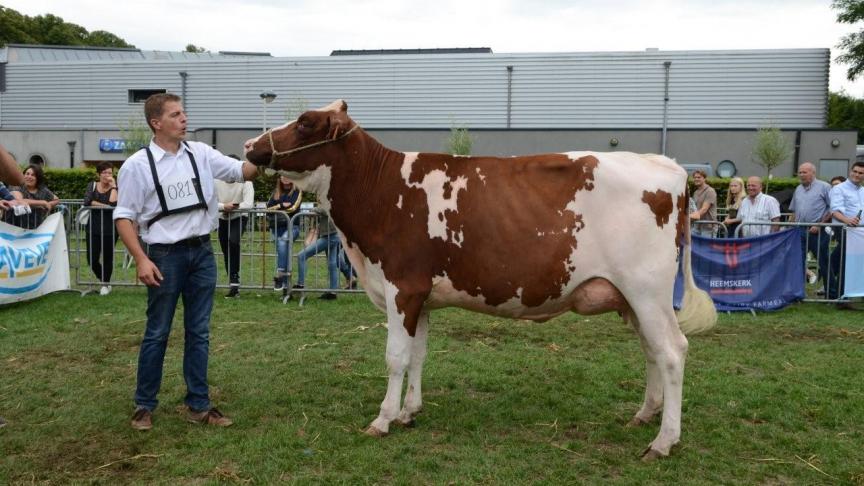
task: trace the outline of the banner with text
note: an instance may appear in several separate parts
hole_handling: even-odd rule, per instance
[[[708,238],[692,235],[692,258],[694,278],[698,287],[708,291],[719,311],[762,310],[775,310],[805,298],[804,279],[804,262],[799,231],[792,229],[757,237],[730,239]],[[682,290],[682,276],[680,272],[675,287],[675,304],[679,303]]]
[[[38,228],[30,230],[21,228],[0,222],[0,305],[30,299],[49,293],[70,288],[70,276],[66,237],[62,214],[57,213],[49,215]]]
[[[844,297],[859,297],[864,296],[864,228],[845,228],[846,234],[845,260],[844,273]]]

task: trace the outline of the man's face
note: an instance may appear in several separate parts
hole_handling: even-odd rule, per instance
[[[864,167],[858,166],[853,166],[850,172],[849,179],[855,184],[860,186],[864,180]]]
[[[761,192],[762,185],[760,180],[755,179],[748,179],[746,186],[747,193],[749,197],[754,197]]]
[[[812,183],[815,177],[815,171],[812,166],[805,164],[799,168],[798,172],[798,176],[800,181],[803,185],[808,186]]]
[[[694,173],[693,178],[694,183],[695,187],[700,188],[704,185],[705,181],[705,177],[700,173]]]
[[[180,102],[170,101],[164,104],[162,114],[160,118],[154,120],[153,125],[156,133],[173,140],[182,140],[186,137],[187,118]]]

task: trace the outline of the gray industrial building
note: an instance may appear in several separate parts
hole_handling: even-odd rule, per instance
[[[856,131],[826,129],[830,50],[821,48],[750,50],[530,53],[522,54],[494,53],[487,49],[432,49],[381,51],[337,51],[325,57],[273,57],[265,53],[194,53],[98,48],[10,45],[0,50],[0,141],[23,163],[40,160],[50,167],[78,166],[104,160],[123,161],[117,142],[132,119],[143,123],[143,100],[153,92],[171,92],[183,95],[192,139],[208,142],[227,154],[242,152],[242,142],[305,108],[314,108],[340,98],[348,102],[350,116],[384,144],[398,150],[443,151],[451,126],[467,126],[474,140],[474,154],[506,155],[583,150],[665,153],[683,164],[706,164],[716,171],[721,161],[733,161],[740,176],[765,172],[750,159],[756,129],[769,125],[778,127],[795,147],[794,155],[774,172],[779,176],[791,176],[800,162],[812,160],[823,177],[846,173],[856,153]],[[262,99],[266,91],[277,95],[271,104]]]

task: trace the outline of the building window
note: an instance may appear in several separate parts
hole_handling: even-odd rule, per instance
[[[848,176],[849,168],[849,159],[820,159],[819,164],[819,178],[827,181],[836,176]]]
[[[166,89],[129,89],[128,92],[128,103],[144,103],[151,95],[158,94],[163,94],[167,92]]]

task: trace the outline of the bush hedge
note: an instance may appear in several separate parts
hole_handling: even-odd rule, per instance
[[[88,183],[97,179],[95,169],[91,168],[75,169],[63,169],[47,168],[45,174],[47,187],[61,199],[83,199]],[[277,176],[261,174],[253,181],[256,202],[266,202],[269,198],[275,187]],[[304,193],[304,201],[315,201],[314,195],[310,193]]]
[[[77,169],[56,169],[48,168],[45,172],[48,188],[62,199],[83,199],[87,184],[91,181],[96,180],[95,170],[91,168]],[[261,174],[253,182],[255,189],[255,201],[267,201],[275,187],[277,176]],[[730,179],[713,177],[708,179],[708,183],[718,192],[718,205],[723,208]],[[768,192],[772,193],[787,189],[794,189],[799,183],[798,178],[775,178],[770,181]],[[304,196],[304,201],[315,201],[314,195],[307,192]],[[694,189],[691,182],[691,194]]]

